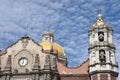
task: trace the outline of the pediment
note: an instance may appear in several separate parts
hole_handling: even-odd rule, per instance
[[[14,53],[17,53],[22,50],[28,50],[29,52],[29,50],[33,52],[35,51],[39,52],[37,51],[42,52],[42,47],[31,38],[29,37],[23,37],[17,40],[17,41],[7,48],[6,47],[5,54],[10,55],[17,55]]]

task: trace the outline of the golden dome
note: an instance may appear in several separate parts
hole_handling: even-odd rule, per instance
[[[91,27],[90,29],[100,27],[102,27],[107,24],[103,21],[103,17],[101,13],[99,13],[96,18],[97,20]]]
[[[98,22],[95,23],[100,26],[106,24],[102,21],[98,21]]]
[[[52,42],[40,42],[42,43],[38,43],[43,47],[44,50],[50,50],[51,49],[51,45],[52,43],[53,50],[57,51],[58,52],[58,56],[65,56],[65,53],[61,46],[56,43]]]

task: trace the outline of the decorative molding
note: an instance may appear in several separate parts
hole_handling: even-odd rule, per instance
[[[57,70],[57,61],[56,57],[52,59],[52,62],[53,70]]]
[[[110,65],[114,67],[118,67],[118,65],[110,63],[96,63],[92,65],[89,65],[89,67],[92,67],[96,65]]]
[[[4,71],[4,73],[11,73],[11,64],[12,66],[11,59],[11,55],[8,55],[7,61],[6,64]]]
[[[27,36],[23,37],[22,37],[21,41],[22,41],[23,48],[26,48],[29,42],[29,37],[25,37]]]
[[[35,59],[35,60],[32,71],[35,72],[39,72],[40,68],[40,64],[39,66],[40,63],[39,58],[40,60],[39,55],[40,54],[36,54]]]
[[[44,69],[49,70],[51,69],[50,59],[50,55],[47,55],[45,59],[45,62]]]
[[[111,74],[111,76],[119,77],[118,76],[118,74],[120,73],[108,70],[100,71],[102,70],[95,70],[97,71],[89,72],[90,76],[91,75],[102,73],[107,73]]]

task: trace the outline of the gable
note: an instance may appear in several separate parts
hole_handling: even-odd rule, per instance
[[[42,52],[42,47],[33,41],[31,38],[27,37],[22,37],[22,38],[17,41],[17,42],[10,46],[6,49],[4,55],[1,56],[1,70],[5,70],[4,69],[7,64],[9,56],[11,56],[11,58],[12,70],[19,69],[20,72],[21,70],[21,72],[25,70],[25,69],[26,68],[29,70],[31,70],[33,66],[33,64],[35,60],[35,56],[38,54],[40,58],[41,64],[44,65],[45,58],[46,54]],[[22,58],[28,59],[27,60],[29,64],[27,65],[23,68],[21,68],[20,63],[19,63]],[[43,69],[43,66],[42,67]]]

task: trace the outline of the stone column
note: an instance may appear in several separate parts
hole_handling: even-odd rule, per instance
[[[12,66],[11,59],[11,55],[8,55],[7,61],[6,64],[4,71],[5,76],[4,74],[4,76],[5,80],[10,80],[11,74],[12,74],[12,70],[10,69],[12,69],[11,64]]]
[[[40,70],[40,63],[39,58],[40,60],[39,55],[40,54],[36,54],[35,59],[35,60],[32,71],[32,80],[39,80]]]

